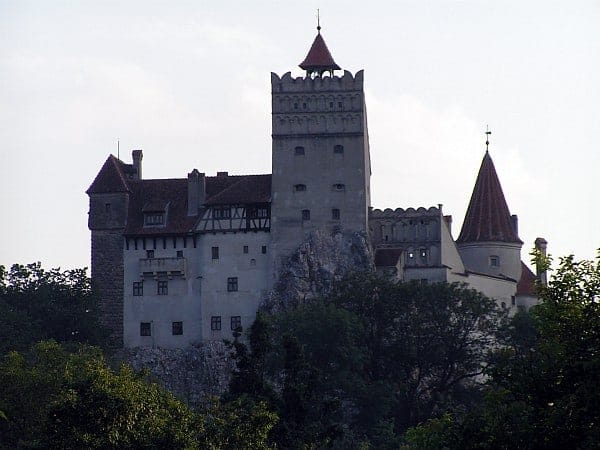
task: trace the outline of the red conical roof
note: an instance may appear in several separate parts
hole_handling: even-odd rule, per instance
[[[323,38],[319,32],[315,38],[311,47],[306,57],[299,67],[310,72],[316,71],[320,73],[329,70],[339,70],[341,69],[335,62]]]
[[[511,216],[492,159],[486,150],[473,191],[459,238],[456,241],[460,243],[489,241],[494,242],[522,243],[514,229]]]

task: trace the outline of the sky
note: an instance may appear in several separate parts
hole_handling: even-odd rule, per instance
[[[485,128],[491,129],[490,149],[511,213],[518,215],[524,260],[538,235],[546,239],[555,258],[573,253],[579,259],[594,259],[600,244],[600,210],[598,201],[600,72],[600,3],[596,0],[549,1],[423,0],[367,1],[152,1],[57,1],[0,0],[0,265],[41,261],[45,267],[77,268],[90,266],[90,233],[87,227],[88,199],[85,192],[110,153],[116,154],[119,139],[121,159],[130,163],[132,149],[144,149],[143,178],[184,178],[194,167],[210,176],[221,170],[234,174],[271,173],[270,72],[303,74],[299,68],[316,34],[316,11],[319,7],[323,37],[338,65],[353,73],[364,68],[372,168],[372,205],[377,208],[443,206],[444,213],[453,215],[453,235],[458,236],[485,148]]]

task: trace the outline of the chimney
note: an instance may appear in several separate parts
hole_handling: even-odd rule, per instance
[[[518,216],[514,214],[512,215],[511,216],[511,220],[513,229],[516,236],[518,237]]]
[[[447,225],[448,229],[449,232],[452,233],[452,215],[444,215],[443,218]]]
[[[206,179],[204,173],[200,173],[197,169],[193,169],[193,171],[188,174],[188,216],[196,216],[200,208],[204,203],[206,198]]]
[[[543,260],[545,260],[547,256],[547,242],[544,238],[538,237],[535,241],[535,249],[539,253]],[[545,267],[541,267],[540,262],[536,262],[536,272],[542,286],[547,286],[547,271]]]
[[[136,170],[136,173],[135,178],[139,180],[143,179],[142,178],[142,163],[143,153],[141,149],[137,149],[139,150],[133,150],[132,153],[133,166]]]

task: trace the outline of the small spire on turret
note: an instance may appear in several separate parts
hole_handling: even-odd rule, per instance
[[[489,147],[489,135],[491,135],[491,131],[489,129],[488,125],[486,125],[486,133],[485,131],[486,137],[486,143],[485,141],[486,147],[486,153],[488,153]]]
[[[318,8],[317,10],[317,30],[319,35],[320,33],[321,28],[320,23],[320,13]]]
[[[325,72],[329,72],[332,77],[335,70],[339,70],[341,69],[335,62],[320,32],[321,31],[319,10],[317,10],[317,34],[307,55],[303,62],[298,66],[306,71],[307,77],[317,76],[321,77]]]

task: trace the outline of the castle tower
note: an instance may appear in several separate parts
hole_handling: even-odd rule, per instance
[[[370,161],[366,111],[363,87],[363,70],[354,75],[345,70],[343,76],[336,76],[335,71],[340,69],[328,49],[318,27],[318,33],[305,59],[299,66],[306,71],[305,77],[293,78],[289,71],[281,77],[271,73],[272,95],[272,252],[275,274],[286,256],[296,249],[308,234],[318,229],[327,232],[346,230],[366,232],[370,199]]]
[[[523,243],[518,236],[517,219],[516,214],[511,216],[491,157],[486,150],[477,178],[457,244],[465,266],[466,270],[501,277],[507,277],[516,281],[520,280],[522,270],[520,252]]]
[[[141,168],[142,150],[133,150],[134,164],[126,164],[112,155],[108,157],[92,184],[86,192],[90,199],[88,226],[91,231],[91,275],[94,288],[100,299],[101,322],[110,330],[111,344],[117,347],[123,346],[123,311],[124,277],[123,255],[124,241],[123,234],[127,221],[130,189],[127,181],[139,179]]]

